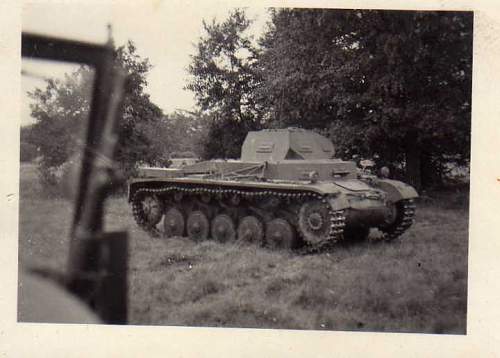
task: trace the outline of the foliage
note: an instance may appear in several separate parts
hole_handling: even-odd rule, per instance
[[[40,171],[43,181],[47,183],[57,183],[56,175],[58,168],[77,152],[81,152],[83,143],[83,132],[90,106],[93,77],[93,72],[90,68],[83,66],[71,74],[67,74],[61,79],[47,79],[45,89],[38,88],[28,94],[33,101],[31,105],[31,115],[36,121],[31,130],[30,143],[36,146],[41,154]],[[125,87],[124,110],[119,129],[121,136],[117,152],[117,160],[126,175],[132,172],[136,163],[140,161],[150,162],[158,155],[152,152],[149,147],[150,141],[138,123],[156,121],[161,115],[161,110],[151,102],[148,95],[144,93],[146,83],[146,76],[151,67],[148,59],[142,59],[137,55],[135,45],[129,41],[126,45],[115,48],[115,64],[125,70],[127,74],[127,79]]]
[[[248,131],[255,129],[255,123],[251,122],[224,121],[212,120],[209,126],[209,130],[203,142],[202,159],[223,158],[239,158],[241,153],[241,146]]]
[[[76,152],[82,149],[83,135],[83,126],[88,114],[93,76],[93,72],[87,67],[81,67],[75,73],[65,75],[63,79],[47,79],[45,89],[38,88],[27,94],[35,101],[31,105],[31,116],[36,119],[36,123],[31,127],[30,142],[37,147],[41,157],[39,168],[41,179],[46,184],[53,184],[57,183],[56,173],[58,168]]]
[[[272,9],[271,14],[271,21],[269,29],[260,40],[261,50],[259,57],[259,68],[263,81],[262,85],[259,89],[261,94],[259,98],[265,101],[266,106],[271,113],[271,117],[275,125],[279,126],[294,125],[300,125],[307,128],[323,127],[330,122],[339,98],[339,80],[341,76],[338,70],[348,59],[348,51],[344,49],[346,42],[341,40],[343,34],[342,23],[348,23],[347,13],[340,11],[318,10],[282,9]]]
[[[151,146],[151,140],[145,131],[144,124],[157,122],[162,116],[162,111],[158,106],[151,102],[149,95],[144,92],[147,85],[146,75],[152,67],[147,58],[143,59],[137,54],[135,44],[129,40],[126,45],[118,47],[115,51],[115,58],[116,64],[122,67],[128,73],[125,89],[125,95],[123,107],[123,117],[120,123],[120,141],[117,153],[117,159],[127,175],[132,174],[137,163],[142,163],[153,164],[161,154]]]
[[[159,154],[153,164],[165,167],[171,157],[182,157],[183,152],[185,157],[195,157],[200,156],[203,151],[203,138],[207,137],[208,127],[208,120],[203,114],[190,112],[176,111],[174,113],[162,116],[158,121],[150,122],[142,124],[145,134],[149,138],[151,151]]]
[[[26,142],[21,141],[20,144],[20,161],[23,162],[29,162],[33,161],[36,157],[37,155],[37,148],[33,144]]]
[[[363,155],[373,155],[376,151],[388,164],[406,163],[407,178],[416,186],[439,166],[452,157],[459,161],[466,161],[470,154],[470,115],[472,48],[472,14],[453,12],[405,12],[401,11],[281,9],[272,11],[272,22],[269,30],[261,40],[262,51],[258,62],[263,79],[259,98],[263,99],[279,125],[301,124],[305,127],[329,128],[331,137],[345,154],[356,152]]]
[[[210,23],[202,22],[206,34],[199,39],[196,50],[196,54],[192,56],[192,61],[188,69],[191,76],[186,88],[194,92],[197,103],[200,109],[211,118],[210,134],[205,144],[204,157],[233,157],[239,155],[239,146],[242,142],[248,128],[259,128],[262,109],[257,106],[254,94],[259,82],[255,67],[256,60],[255,56],[256,50],[251,37],[245,33],[251,24],[242,10],[237,9],[232,11],[224,22],[218,23],[214,20]]]
[[[20,144],[20,161],[23,162],[30,162],[34,160],[37,156],[38,154],[36,146],[28,142],[21,141]]]
[[[201,38],[189,69],[192,76],[187,88],[195,92],[200,109],[212,114],[210,136],[205,146],[205,157],[236,157],[246,131],[263,126],[272,127],[299,126],[327,132],[345,158],[358,154],[365,157],[381,156],[381,164],[390,166],[394,172],[401,171],[417,189],[441,181],[449,163],[467,164],[470,154],[470,124],[472,49],[472,14],[463,12],[439,12],[303,9],[272,9],[269,27],[256,46],[244,35],[250,23],[241,10],[236,10],[222,23],[203,24],[208,35]]]

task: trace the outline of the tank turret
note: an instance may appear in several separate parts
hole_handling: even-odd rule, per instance
[[[302,129],[290,128],[288,129],[266,130],[249,132],[242,146],[241,161],[266,161],[273,162],[285,160],[303,160],[330,159],[334,157],[335,152],[334,147],[331,141],[323,136],[311,131]]]

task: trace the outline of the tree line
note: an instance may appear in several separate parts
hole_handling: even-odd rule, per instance
[[[473,16],[468,12],[348,10],[276,8],[269,10],[270,19],[263,34],[257,39],[248,34],[252,23],[243,10],[235,9],[221,22],[203,22],[204,33],[198,40],[188,70],[187,89],[195,93],[197,112],[179,112],[166,116],[145,94],[146,76],[150,68],[148,59],[140,59],[132,42],[116,49],[116,61],[127,69],[131,77],[127,89],[119,159],[130,173],[137,163],[156,164],[174,149],[194,151],[204,158],[238,158],[244,137],[249,130],[295,126],[316,130],[328,136],[336,144],[338,156],[349,160],[354,154],[366,157],[377,156],[382,163],[419,189],[439,184],[449,163],[467,164],[470,158],[470,131]],[[68,103],[67,93],[78,94],[86,89],[87,75],[82,71],[61,81],[47,82],[47,88],[31,94],[35,101],[32,110],[40,142],[34,144],[44,153],[42,163],[56,165],[65,160],[60,154],[72,141],[60,121],[80,123],[77,116],[53,108],[62,107],[83,113],[88,103]],[[58,138],[57,143],[39,143],[49,136]]]
[[[254,42],[247,33],[250,23],[242,10],[234,10],[223,23],[204,23],[205,36],[200,39],[189,70],[191,77],[187,87],[195,92],[199,107],[216,118],[212,140],[231,144],[224,127],[231,128],[231,140],[240,144],[248,128],[296,126],[317,130],[328,135],[337,147],[338,154],[348,160],[354,154],[369,157],[378,156],[383,163],[418,188],[439,184],[447,163],[466,164],[470,158],[470,132],[473,16],[469,12],[343,10],[312,9],[271,9],[268,27],[262,36]],[[237,156],[237,148],[221,146],[211,156]]]
[[[147,75],[152,67],[148,59],[138,56],[136,45],[130,40],[124,45],[117,47],[113,44],[115,66],[122,68],[127,74],[125,84],[122,117],[119,123],[120,142],[117,147],[117,162],[126,177],[134,176],[138,165],[167,166],[170,153],[201,152],[204,135],[207,131],[206,116],[199,112],[191,112],[177,111],[166,115],[151,99],[145,90],[147,86]],[[86,66],[81,66],[77,71],[65,74],[63,78],[49,78],[45,80],[45,86],[27,93],[32,100],[31,107],[31,115],[36,121],[32,124],[21,128],[21,161],[38,161],[39,176],[43,185],[50,186],[59,185],[65,170],[70,170],[70,165],[77,162],[77,157],[82,151],[86,121],[89,114],[94,71]]]

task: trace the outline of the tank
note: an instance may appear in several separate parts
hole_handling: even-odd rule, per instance
[[[367,237],[371,228],[379,228],[385,240],[392,240],[400,236],[412,225],[415,211],[414,199],[418,197],[416,190],[403,182],[376,176],[358,168],[355,162],[335,158],[335,148],[329,139],[317,133],[303,129],[289,128],[249,132],[243,144],[240,160],[218,160],[204,161],[178,168],[143,168],[139,170],[139,176],[129,181],[128,196],[136,223],[153,235],[166,237],[187,236],[196,241],[211,239],[223,242],[241,241],[276,248],[302,250],[310,252],[323,250],[342,240],[361,240]]]

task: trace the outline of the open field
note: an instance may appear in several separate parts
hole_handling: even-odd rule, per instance
[[[419,202],[417,209],[416,224],[399,240],[392,243],[383,243],[372,240],[364,243],[337,246],[333,252],[307,256],[298,256],[288,252],[274,252],[260,248],[223,245],[210,241],[196,244],[185,238],[164,240],[150,238],[135,226],[125,198],[112,198],[108,203],[106,221],[108,229],[128,228],[130,235],[129,292],[129,319],[131,324],[309,329],[444,333],[464,334],[466,329],[468,220],[467,195],[462,192],[442,195]],[[37,184],[35,167],[28,165],[21,165],[21,183],[19,256],[20,266],[43,266],[63,271],[66,263],[72,206],[67,200],[45,196]]]

